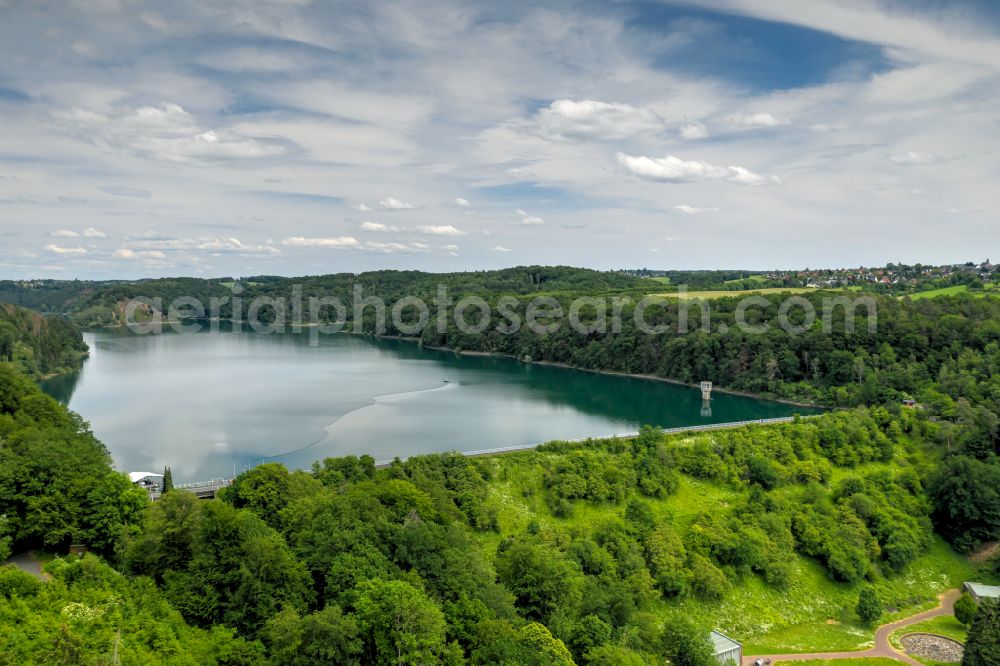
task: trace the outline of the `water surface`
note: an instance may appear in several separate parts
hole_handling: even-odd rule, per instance
[[[704,405],[698,390],[666,383],[527,364],[504,358],[466,356],[420,348],[413,343],[348,335],[321,336],[319,346],[310,346],[308,334],[263,335],[225,330],[192,334],[135,335],[123,329],[84,334],[92,353],[80,373],[43,382],[43,388],[87,419],[123,471],[159,471],[169,465],[177,482],[232,474],[264,460],[277,460],[291,467],[309,468],[312,461],[330,456],[371,454],[377,461],[439,451],[470,451],[636,431],[641,423],[669,427],[785,416],[810,411],[788,405],[716,393],[710,405]]]

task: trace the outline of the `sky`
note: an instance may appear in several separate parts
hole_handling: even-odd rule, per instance
[[[600,268],[791,268],[958,262],[1000,257],[1000,5],[992,1],[785,0],[452,2],[438,0],[343,2],[296,0],[274,1],[0,0],[0,278],[127,278],[168,276],[306,275],[387,268],[456,271],[530,264],[562,264]]]

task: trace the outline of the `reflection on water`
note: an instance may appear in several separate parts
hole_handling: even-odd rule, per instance
[[[450,352],[426,350],[408,342],[344,335],[323,337],[318,347],[309,346],[307,334],[265,335],[227,330],[186,335],[136,336],[123,329],[85,334],[92,353],[80,374],[44,381],[43,389],[81,414],[109,448],[121,470],[156,471],[168,464],[179,481],[235,473],[253,460],[276,459],[292,467],[308,467],[312,461],[328,456],[368,453],[379,460],[445,450],[468,451],[536,443],[552,439],[608,435],[637,430],[641,423],[667,427],[783,416],[808,410],[715,392],[712,402],[704,403],[698,390],[665,383],[527,364],[504,358],[459,356]]]

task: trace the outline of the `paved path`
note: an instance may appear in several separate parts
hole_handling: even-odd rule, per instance
[[[750,666],[758,659],[770,659],[773,663],[812,660],[827,660],[869,658],[884,658],[893,659],[914,666],[922,666],[920,662],[897,650],[891,644],[888,637],[897,630],[936,617],[952,614],[955,601],[959,598],[961,591],[957,589],[947,591],[939,596],[940,604],[935,608],[879,627],[875,636],[875,646],[867,650],[803,654],[765,655],[743,656],[743,666]]]
[[[47,580],[49,576],[42,571],[42,561],[39,559],[34,551],[26,551],[26,552],[14,555],[2,564],[12,564],[22,570],[33,575],[40,580]]]

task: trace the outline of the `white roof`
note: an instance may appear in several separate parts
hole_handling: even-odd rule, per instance
[[[711,631],[710,638],[716,655],[728,652],[735,649],[740,649],[741,645],[735,641],[717,631]]]
[[[155,477],[162,478],[163,475],[158,473],[152,472],[129,472],[129,477],[132,482],[135,483],[144,479],[148,477]]]
[[[964,585],[978,597],[983,598],[1000,598],[1000,586],[994,586],[970,582],[966,582]]]

